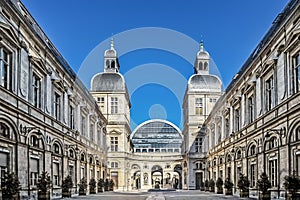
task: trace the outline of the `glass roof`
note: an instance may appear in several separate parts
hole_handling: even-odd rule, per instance
[[[132,142],[134,146],[134,152],[143,153],[151,153],[155,152],[158,153],[162,152],[173,153],[177,153],[181,152],[182,136],[180,131],[178,127],[171,123],[167,121],[163,120],[150,120],[145,122],[136,128],[132,134]]]

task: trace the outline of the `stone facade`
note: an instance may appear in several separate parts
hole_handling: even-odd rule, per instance
[[[274,21],[271,28],[250,56],[239,72],[235,76],[223,95],[219,100],[204,124],[208,145],[207,162],[203,164],[206,173],[204,178],[216,180],[219,176],[224,179],[228,177],[234,182],[234,192],[239,192],[236,186],[240,172],[246,175],[250,181],[250,195],[257,195],[257,186],[256,182],[263,171],[267,173],[272,185],[272,197],[284,196],[285,190],[283,186],[284,176],[295,174],[299,175],[300,158],[299,156],[300,120],[299,116],[300,112],[300,64],[300,12],[300,2],[292,0]]]
[[[56,197],[61,196],[61,182],[68,174],[72,177],[74,184],[73,193],[77,193],[77,184],[82,177],[86,177],[88,182],[92,178],[98,179],[107,177],[106,132],[105,128],[107,121],[97,105],[94,99],[76,76],[74,72],[63,58],[31,16],[20,1],[0,1],[0,81],[0,175],[3,176],[5,172],[13,172],[18,175],[21,185],[20,199],[36,198],[37,194],[36,184],[39,175],[44,171],[49,172],[52,182],[51,196]]]

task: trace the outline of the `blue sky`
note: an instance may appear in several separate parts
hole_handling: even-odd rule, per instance
[[[76,0],[53,0],[49,1],[29,0],[22,0],[23,3],[70,65],[88,87],[90,89],[89,80],[93,74],[103,71],[103,52],[105,48],[109,48],[109,40],[112,36],[115,40],[115,47],[120,56],[121,73],[125,76],[129,88],[132,106],[131,113],[132,129],[142,122],[151,118],[164,118],[182,128],[182,113],[181,109],[184,92],[188,78],[193,74],[193,62],[198,49],[198,44],[203,38],[205,48],[210,54],[222,80],[225,88],[270,27],[274,19],[284,8],[289,0],[191,0],[187,1],[179,0],[113,0],[109,1],[99,0],[80,1]],[[85,62],[89,59],[93,53],[93,59],[89,62]]]

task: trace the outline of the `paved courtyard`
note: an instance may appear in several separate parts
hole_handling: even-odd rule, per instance
[[[217,200],[226,199],[230,200],[245,199],[249,199],[247,198],[240,198],[236,196],[228,196],[199,191],[173,191],[169,192],[134,192],[126,193],[110,192],[99,194],[83,196],[75,196],[70,199],[83,200],[202,200],[200,199],[207,200]],[[66,200],[68,199],[67,197]]]

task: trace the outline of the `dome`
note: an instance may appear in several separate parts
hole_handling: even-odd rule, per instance
[[[91,91],[125,91],[126,89],[126,87],[124,79],[122,75],[118,73],[109,73],[103,72],[105,73],[101,73],[97,74],[92,78],[91,83]]]
[[[222,83],[220,79],[217,76],[213,75],[209,75],[195,74],[191,76],[188,82],[189,88],[189,90],[195,90],[200,91],[198,90],[217,92],[221,92],[222,90]]]
[[[117,54],[115,49],[109,49],[105,51],[104,56],[104,57],[108,58],[112,58],[117,57]]]
[[[208,52],[203,50],[201,52],[200,50],[197,54],[197,59],[202,60],[209,60],[210,58],[210,56]]]
[[[140,125],[135,129],[131,135],[131,139],[134,147],[134,152],[141,153],[161,153],[159,152],[168,153],[180,153],[181,151],[182,137],[180,129],[172,123],[165,120],[156,119],[152,119],[145,122]]]

